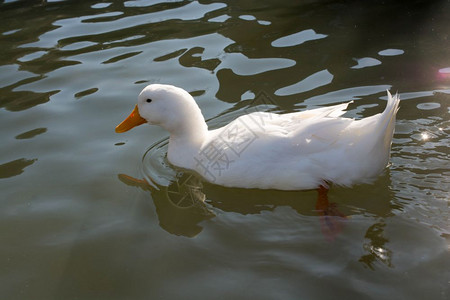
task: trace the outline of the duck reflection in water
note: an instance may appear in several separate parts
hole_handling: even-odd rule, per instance
[[[311,205],[311,201],[298,201],[298,195],[302,194],[305,198],[310,198],[315,191],[307,191],[291,192],[271,190],[243,189],[228,188],[214,185],[204,182],[200,176],[190,173],[179,173],[176,179],[166,186],[155,184],[154,180],[149,183],[144,179],[138,179],[121,173],[117,177],[125,184],[138,187],[143,190],[151,192],[161,228],[172,234],[189,237],[194,237],[202,231],[201,222],[215,217],[213,210],[217,208],[223,211],[230,211],[245,214],[257,214],[263,211],[273,211],[278,205],[289,206],[299,213],[305,215],[318,215],[322,232],[327,241],[333,241],[341,232],[346,216],[338,210],[336,203],[329,203],[326,188],[318,190],[317,199],[315,207]],[[212,199],[207,202],[204,188]]]
[[[157,186],[153,184],[149,184],[146,180],[134,178],[124,174],[118,174],[119,179],[127,185],[136,186],[146,191],[150,191],[155,205],[159,220],[159,224],[163,229],[172,234],[189,237],[193,237],[199,234],[203,229],[197,224],[216,215],[206,207],[205,202],[206,197],[202,190],[202,185],[200,179],[194,176],[189,176],[173,182],[168,186]]]

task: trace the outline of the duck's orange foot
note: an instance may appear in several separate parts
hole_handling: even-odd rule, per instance
[[[326,240],[333,241],[337,237],[342,230],[343,226],[343,221],[347,218],[337,207],[336,203],[329,203],[327,195],[328,190],[321,185],[318,190],[318,199],[316,205],[316,209],[320,217],[319,218],[323,235],[328,239]]]

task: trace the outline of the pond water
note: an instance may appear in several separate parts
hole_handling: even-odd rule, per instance
[[[450,295],[449,155],[450,109],[450,3],[446,1],[411,1],[406,5],[393,1],[310,1],[89,1],[0,1],[0,135],[2,142],[0,149],[0,294],[2,299],[448,299]],[[400,94],[401,102],[392,149],[390,167],[375,183],[346,188],[332,187],[328,197],[347,218],[338,220],[339,229],[332,236],[324,230],[324,220],[315,209],[317,191],[288,192],[222,188],[173,169],[165,159],[167,132],[157,127],[144,125],[120,135],[113,130],[133,108],[139,91],[149,83],[170,83],[181,87],[193,94],[212,129],[222,125],[260,105],[275,112],[292,112],[354,100],[346,115],[359,119],[384,110],[387,89]]]

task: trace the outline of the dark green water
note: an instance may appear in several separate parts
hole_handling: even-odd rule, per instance
[[[411,1],[406,5],[396,1],[240,1],[2,1],[0,5],[0,209],[0,299],[448,299],[450,295],[449,155],[450,109],[450,3],[446,1]],[[208,184],[187,175],[179,177],[163,162],[164,146],[153,144],[168,137],[159,127],[141,126],[125,134],[114,134],[114,128],[131,110],[142,87],[155,82],[175,84],[191,92],[214,128],[251,109],[262,98],[269,109],[279,112],[291,112],[354,100],[347,115],[358,119],[384,110],[386,90],[398,91],[402,100],[392,150],[392,165],[374,184],[330,189],[329,198],[348,219],[340,222],[340,231],[331,237],[322,231],[323,221],[315,209],[316,191],[289,192],[229,189]],[[157,190],[140,181],[144,177],[155,178]]]

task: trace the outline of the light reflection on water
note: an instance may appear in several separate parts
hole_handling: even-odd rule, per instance
[[[449,107],[450,91],[447,4],[441,1],[414,1],[406,7],[399,3],[313,2],[304,3],[264,1],[228,2],[196,1],[141,1],[118,2],[80,1],[5,1],[0,4],[0,114],[2,146],[0,150],[0,214],[2,245],[1,294],[8,299],[127,298],[203,299],[206,295],[236,299],[320,298],[395,299],[447,299],[449,295],[449,150]],[[136,96],[143,86],[154,82],[172,83],[193,93],[211,128],[217,128],[254,109],[262,94],[270,101],[263,108],[276,112],[291,112],[353,100],[347,115],[358,119],[382,111],[387,89],[399,92],[402,100],[393,143],[390,169],[372,185],[361,185],[350,189],[334,187],[328,197],[348,217],[332,243],[325,237],[316,208],[317,191],[296,191],[290,192],[231,189],[210,185],[196,176],[173,169],[165,160],[167,133],[157,127],[143,126],[123,135],[115,135],[114,128],[135,104]]]

